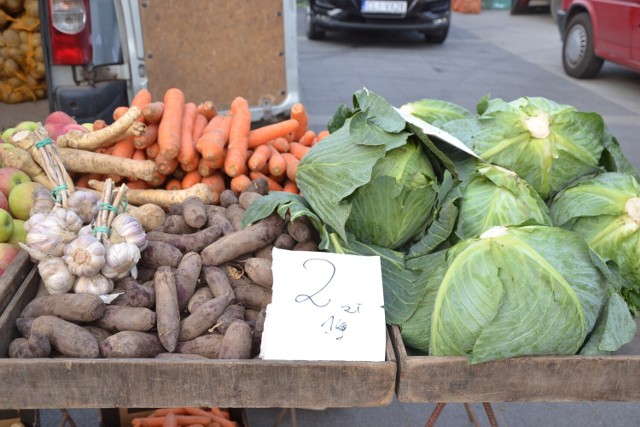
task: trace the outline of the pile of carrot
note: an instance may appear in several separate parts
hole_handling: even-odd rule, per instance
[[[217,195],[227,188],[239,193],[253,180],[259,177],[267,178],[270,190],[300,193],[296,184],[296,174],[298,163],[310,148],[328,134],[326,130],[316,133],[308,127],[308,114],[302,103],[292,105],[289,118],[280,122],[253,128],[248,100],[240,96],[234,99],[228,111],[219,113],[212,101],[197,103],[187,101],[183,92],[177,88],[171,88],[166,91],[162,100],[153,100],[149,90],[141,89],[133,99],[130,106],[122,106],[115,109],[113,115],[115,121],[132,106],[138,106],[143,114],[138,120],[146,124],[146,132],[141,136],[130,136],[100,151],[118,157],[154,161],[158,169],[152,181],[142,181],[126,177],[108,176],[117,183],[124,182],[129,188],[136,189],[160,188],[170,190],[186,189],[198,183],[206,183]],[[102,180],[107,177],[86,174],[78,178],[77,185],[84,188],[90,179]],[[104,126],[104,122],[98,120],[93,127]]]
[[[132,427],[175,427],[180,426],[203,427],[238,427],[239,423],[231,419],[230,411],[216,407],[209,408],[191,407],[183,407],[181,408],[167,408],[157,409],[147,416],[132,419],[131,423]]]

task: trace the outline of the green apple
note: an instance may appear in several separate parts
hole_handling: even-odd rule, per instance
[[[12,234],[7,242],[8,243],[18,246],[18,242],[26,243],[26,230],[24,229],[24,225],[25,221],[18,219],[13,219],[13,225],[14,225]]]
[[[9,194],[8,200],[10,209],[15,219],[28,220],[30,215],[31,206],[33,201],[33,193],[37,188],[42,187],[42,184],[31,182],[22,182],[14,187]]]
[[[0,209],[0,242],[7,242],[11,236],[14,230],[14,221],[11,215],[8,211],[4,209]]]
[[[3,132],[1,136],[3,141],[9,143],[10,141],[10,139],[11,135],[17,130],[14,128],[8,128]]]
[[[30,178],[25,172],[18,168],[5,166],[5,167],[0,168],[0,191],[4,193],[8,197],[13,188],[17,185],[24,182],[31,182]]]
[[[90,123],[82,123],[81,126],[85,127],[89,132],[93,132],[93,123],[89,122]]]
[[[15,130],[25,130],[34,131],[37,127],[37,122],[33,121],[22,121],[15,126]]]

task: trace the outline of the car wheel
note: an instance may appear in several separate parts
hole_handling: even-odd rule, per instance
[[[308,39],[313,40],[322,40],[325,36],[325,32],[322,30],[312,22],[312,12],[309,10],[307,10],[306,17],[306,34]]]
[[[601,68],[604,61],[595,55],[593,41],[593,31],[590,19],[588,13],[579,13],[570,19],[563,42],[562,57],[564,70],[570,76],[583,79],[596,77]]]
[[[448,35],[449,27],[449,26],[446,27],[436,32],[428,32],[423,35],[425,35],[425,39],[427,43],[440,44],[444,43]]]

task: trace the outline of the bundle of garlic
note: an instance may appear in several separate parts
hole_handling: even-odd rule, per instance
[[[77,293],[91,293],[99,295],[105,295],[112,291],[114,286],[113,279],[119,279],[131,275],[135,278],[137,273],[136,266],[140,258],[140,254],[147,244],[146,234],[138,220],[132,216],[123,212],[127,189],[125,185],[114,191],[112,181],[108,180],[107,185],[100,200],[93,192],[78,189],[68,197],[66,209],[57,203],[49,212],[44,212],[48,203],[45,197],[52,197],[45,192],[34,192],[33,214],[25,224],[27,232],[26,243],[21,245],[38,264],[38,269],[45,286],[50,293],[65,293],[72,290]]]

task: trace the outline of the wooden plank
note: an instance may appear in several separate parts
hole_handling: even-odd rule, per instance
[[[38,289],[38,285],[40,281],[40,277],[35,266],[31,266],[29,273],[21,283],[13,298],[6,307],[4,312],[0,313],[0,358],[6,358],[8,354],[9,343],[15,338],[20,336],[15,326],[15,322],[24,308],[35,296]],[[15,408],[20,408],[20,406],[15,406]]]
[[[391,330],[391,338],[395,350],[399,368],[396,392],[399,401],[408,403],[429,402],[503,402],[521,401],[532,402],[555,401],[640,401],[640,355],[576,356],[545,356],[512,358],[471,365],[462,357],[408,356],[398,328],[394,326]]]
[[[385,362],[348,362],[332,361],[306,362],[243,360],[172,361],[151,359],[81,359],[59,358],[35,359],[0,359],[0,408],[99,408],[106,407],[143,408],[188,406],[253,407],[299,407],[312,408],[382,406],[391,404],[394,395],[397,367],[389,336],[387,336],[387,354]],[[6,357],[9,340],[18,335],[14,322],[24,307],[36,295],[39,279],[35,267],[0,318],[0,355]]]
[[[30,258],[26,251],[21,250],[9,266],[0,277],[0,313],[2,313],[7,306],[31,269],[33,265],[30,260]]]
[[[283,8],[283,0],[262,0],[258,3],[218,0],[192,0],[179,2],[171,0],[146,0],[140,2],[140,13],[143,31],[143,39],[150,92],[155,99],[161,99],[168,88],[177,87],[183,90],[188,101],[197,102],[212,100],[220,111],[228,109],[233,99],[238,96],[246,97],[251,106],[261,106],[266,99],[273,105],[282,104],[287,94]]]

